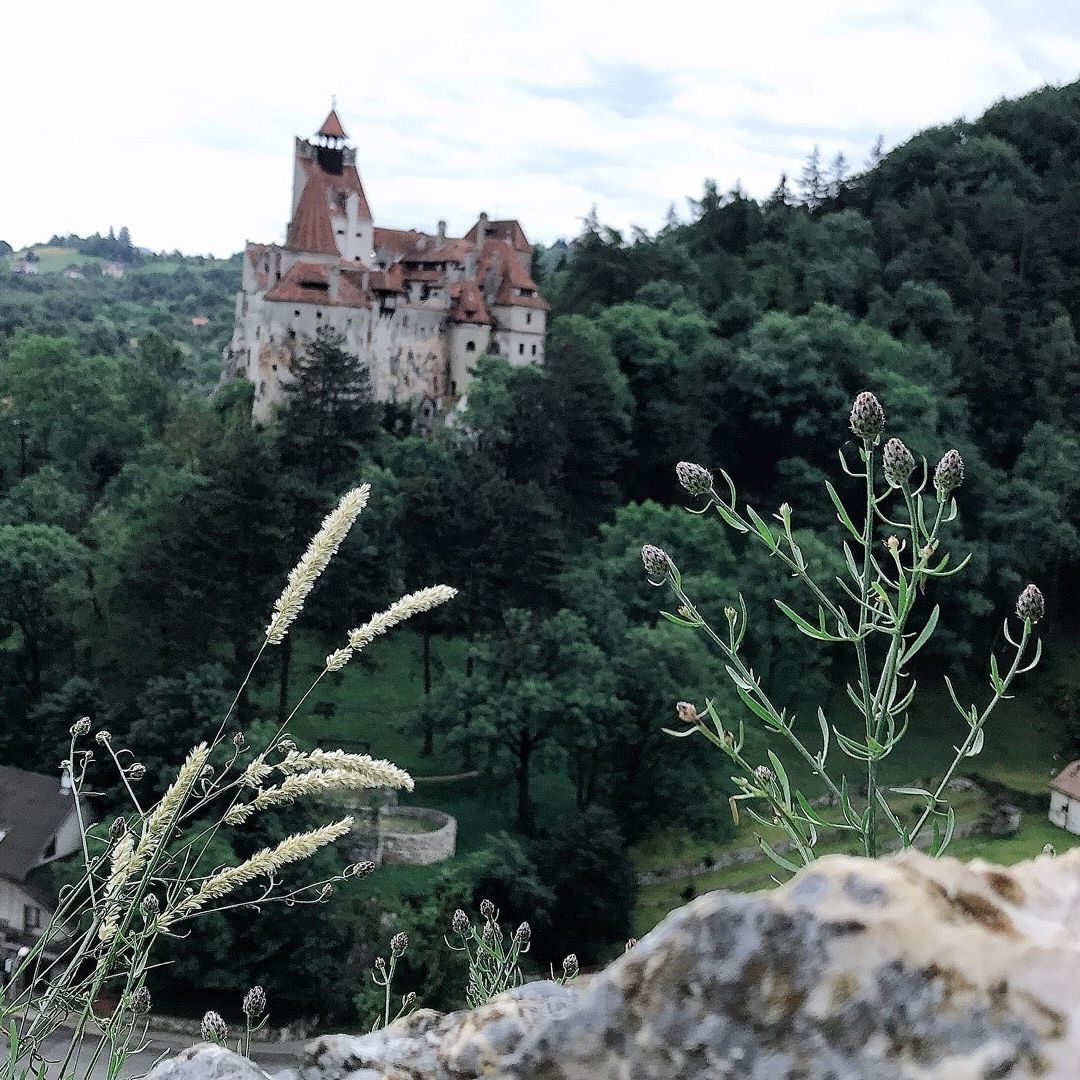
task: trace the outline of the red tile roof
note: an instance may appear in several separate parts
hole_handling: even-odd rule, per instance
[[[385,248],[398,256],[414,250],[417,239],[423,234],[416,230],[402,230],[386,228],[375,226],[373,241],[376,249]]]
[[[477,280],[483,285],[491,273],[498,283],[495,298],[495,305],[527,307],[547,310],[549,306],[539,294],[538,288],[510,243],[504,240],[488,240],[481,249],[477,267]],[[532,296],[522,296],[515,294],[518,289],[532,292]]]
[[[1070,798],[1080,800],[1080,761],[1075,761],[1070,764],[1051,782],[1050,787],[1055,790],[1064,794]]]
[[[341,174],[329,174],[314,160],[300,160],[305,173],[305,184],[296,212],[288,230],[286,246],[296,251],[338,254],[338,248],[331,219],[332,214],[343,215],[349,194],[356,194],[359,200],[358,215],[359,220],[371,221],[371,212],[355,165],[346,165]]]
[[[347,137],[345,131],[337,114],[336,109],[332,108],[330,112],[324,121],[317,134],[323,136],[343,139]]]
[[[403,293],[407,291],[402,284],[403,277],[399,264],[394,264],[387,271],[379,270],[371,271],[369,277],[369,286],[371,290],[378,292],[394,292]]]
[[[300,261],[292,266],[265,296],[265,300],[273,302],[306,303],[323,305],[365,308],[369,306],[369,301],[362,288],[362,272],[338,270],[337,296],[332,299],[332,267],[322,263]]]
[[[515,219],[505,219],[501,220],[488,220],[487,225],[487,237],[508,242],[516,252],[531,253],[534,248],[529,243],[519,222]],[[486,238],[479,237],[478,232],[481,222],[479,221],[466,233],[464,238],[475,245],[478,241]]]
[[[486,306],[482,292],[476,282],[469,280],[454,282],[448,287],[451,299],[450,320],[461,323],[492,324],[493,320]]]

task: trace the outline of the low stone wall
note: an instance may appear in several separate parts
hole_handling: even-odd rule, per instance
[[[440,811],[426,808],[396,806],[393,811],[393,817],[414,819],[427,822],[435,826],[432,831],[422,832],[397,833],[386,829],[386,818],[380,822],[379,839],[379,862],[384,864],[427,865],[450,858],[455,854],[457,823],[453,817]]]

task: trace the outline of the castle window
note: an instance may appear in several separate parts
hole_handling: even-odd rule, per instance
[[[293,328],[289,328],[287,334],[288,338],[291,340],[296,340],[296,330]]]
[[[299,317],[301,313],[299,309],[295,309],[294,311],[294,315],[295,317]]]
[[[257,326],[256,329],[256,340],[259,340],[261,336],[261,327]]]
[[[537,353],[537,345],[533,344],[531,348],[531,352],[534,357]]]
[[[322,316],[322,312],[318,310],[316,310],[316,318],[321,320]]]
[[[466,352],[475,352],[476,348],[476,345],[474,341],[471,340],[466,343]]]
[[[353,257],[355,261],[361,261],[361,257],[358,255],[357,255]]]
[[[337,235],[344,236],[346,230],[340,229],[338,230],[337,231]]]
[[[455,380],[451,380],[451,395],[456,397],[457,393],[457,385]]]
[[[524,343],[519,343],[519,355],[524,355],[525,349]]]
[[[526,325],[531,324],[532,318],[532,314],[533,313],[530,312],[526,313]]]

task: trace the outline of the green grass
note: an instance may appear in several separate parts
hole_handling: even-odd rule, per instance
[[[60,273],[70,265],[75,264],[81,266],[91,263],[103,264],[105,260],[79,253],[75,249],[43,245],[36,246],[32,249],[38,257],[37,267],[40,274]],[[24,255],[25,251],[16,254]]]

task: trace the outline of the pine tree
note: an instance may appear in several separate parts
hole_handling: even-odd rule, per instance
[[[828,191],[829,197],[835,198],[840,192],[850,172],[846,156],[840,150],[833,159],[830,168]]]
[[[284,419],[284,429],[291,457],[310,477],[315,487],[348,471],[360,447],[371,440],[377,431],[377,408],[372,397],[370,374],[367,365],[346,349],[344,335],[326,327],[319,330],[314,341],[294,359],[291,368],[292,380],[285,384],[288,404]]]
[[[866,163],[867,169],[872,169],[876,167],[884,157],[884,135],[879,133],[875,140]]]
[[[775,205],[791,205],[794,201],[790,190],[787,173],[782,171],[777,185],[769,197],[769,203]]]
[[[815,145],[803,168],[800,181],[800,193],[803,203],[812,211],[821,206],[828,193],[826,179],[822,170],[820,148]]]

